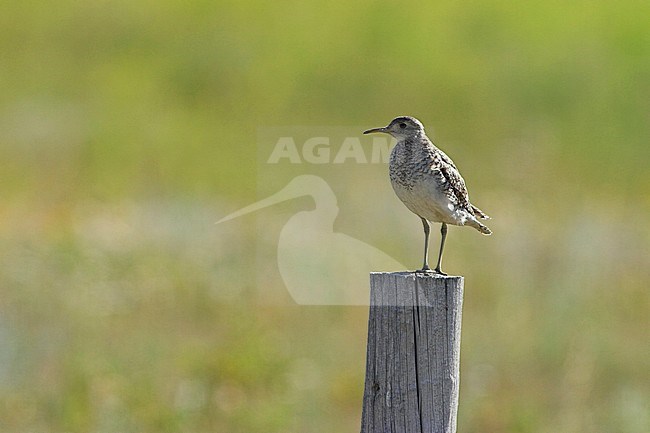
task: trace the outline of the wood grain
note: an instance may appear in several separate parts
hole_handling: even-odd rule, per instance
[[[361,428],[361,433],[455,433],[459,387],[460,343],[463,294],[463,277],[445,276],[407,272],[391,273],[370,273],[371,295],[368,329],[367,364]]]

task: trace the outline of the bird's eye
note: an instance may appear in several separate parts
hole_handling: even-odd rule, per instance
[[[405,129],[406,128],[406,124],[404,123],[400,123],[399,126],[401,129]]]

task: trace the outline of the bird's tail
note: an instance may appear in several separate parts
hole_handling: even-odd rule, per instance
[[[492,233],[490,229],[486,226],[481,223],[478,223],[477,231],[478,229],[482,234],[487,235],[491,235]]]
[[[477,207],[476,206],[472,204],[471,207],[471,209],[474,215],[479,218],[486,220],[490,219],[490,217]]]
[[[491,235],[492,233],[490,229],[475,218],[471,218],[467,220],[465,224],[473,227],[480,232],[485,235]]]

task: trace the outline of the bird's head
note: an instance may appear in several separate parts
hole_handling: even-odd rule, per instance
[[[392,120],[388,125],[388,126],[370,129],[363,132],[364,134],[377,133],[377,132],[390,134],[398,140],[407,138],[416,137],[424,134],[424,127],[422,123],[414,117],[408,116],[400,116]]]

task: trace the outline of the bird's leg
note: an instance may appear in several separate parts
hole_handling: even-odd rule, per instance
[[[435,267],[435,272],[441,275],[447,275],[441,271],[441,262],[443,253],[444,245],[447,233],[447,224],[443,222],[441,228],[441,241],[439,255],[436,268]]]
[[[428,264],[428,248],[429,242],[430,226],[426,219],[422,218],[421,218],[423,225],[425,235],[424,250],[424,255],[423,268],[418,272],[429,272],[430,268]]]

